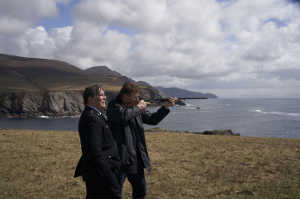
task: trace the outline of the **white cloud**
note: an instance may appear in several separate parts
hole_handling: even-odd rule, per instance
[[[49,36],[46,30],[42,27],[36,27],[38,28],[30,29],[27,32],[26,30],[25,36],[24,38],[27,43],[26,48],[28,51],[28,56],[37,57],[53,58],[52,57],[53,53],[55,50],[55,43],[53,39],[49,37]]]
[[[172,22],[172,18],[169,18],[167,9],[166,0],[150,0],[146,1],[132,0],[127,1],[111,0],[86,0],[79,4],[75,12],[77,18],[81,20],[94,22],[96,24],[114,24],[123,28],[127,28],[132,29],[139,31],[146,32],[153,31],[157,31],[161,29],[166,29],[165,25],[167,25],[170,19]]]
[[[71,35],[73,30],[73,27],[71,26],[66,26],[68,27],[58,28],[54,28],[50,33],[50,37],[52,37],[56,47],[58,51],[59,51],[63,50],[71,39]]]
[[[7,33],[7,27],[11,30],[15,30],[14,33],[20,33],[34,24],[38,20],[44,17],[58,16],[58,10],[56,6],[56,0],[29,0],[25,1],[19,0],[10,0],[8,1],[0,1],[0,18],[3,24],[4,23],[10,24],[7,26],[7,25],[0,29],[1,34],[3,29]],[[23,28],[16,28],[20,26]]]
[[[5,2],[0,2],[0,26],[4,28],[0,29],[0,51],[29,56],[55,58],[62,59],[80,67],[85,68],[96,65],[106,65],[135,79],[148,81],[154,85],[175,86],[201,91],[205,89],[220,92],[221,96],[231,96],[230,91],[237,95],[262,95],[265,88],[267,94],[274,96],[290,92],[300,97],[299,80],[300,75],[289,73],[300,73],[300,20],[300,8],[295,4],[285,0],[259,0],[247,1],[243,0],[221,1],[193,0],[149,0],[145,1],[135,0],[83,0],[74,9],[72,26],[53,29],[47,32],[44,27],[34,27],[35,22],[45,17],[58,16],[57,3],[69,4],[70,0],[39,0],[21,1],[13,0]]]
[[[34,26],[37,21],[45,17],[52,17],[58,15],[57,2],[65,3],[69,0],[29,0],[25,1],[17,0],[10,0],[8,1],[0,1],[0,52],[4,53],[20,55],[26,56],[29,55],[33,55],[42,56],[47,55],[51,57],[52,51],[51,44],[49,48],[49,53],[47,49],[46,49],[49,42],[46,42],[45,38],[47,34],[44,29],[40,27],[36,29]],[[38,47],[44,48],[39,52]],[[36,51],[36,53],[28,53],[31,52]],[[42,42],[37,40],[42,39]]]
[[[29,22],[22,21],[21,19],[17,19],[11,18],[4,16],[3,15],[0,19],[0,26],[1,28],[0,33],[3,35],[9,36],[10,35],[14,35],[19,33],[23,31],[28,27],[30,26],[29,23]]]
[[[72,30],[71,39],[64,48],[64,52],[61,53],[65,55],[65,59],[72,63],[81,67],[85,68],[97,65],[105,65],[112,66],[116,68],[120,67],[126,62],[129,55],[130,46],[130,41],[128,37],[116,31],[104,29],[102,28],[86,22],[78,22]]]
[[[14,54],[31,57],[46,58],[52,58],[52,59],[60,57],[64,61],[64,56],[60,53],[65,51],[64,49],[71,38],[70,36],[72,31],[72,27],[57,28],[53,29],[49,34],[44,27],[39,26],[39,27],[27,29],[23,34],[17,37],[8,40],[4,37],[0,37],[0,41],[3,45],[5,53]]]

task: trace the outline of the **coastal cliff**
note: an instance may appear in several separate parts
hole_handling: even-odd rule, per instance
[[[78,115],[82,112],[84,108],[84,104],[82,94],[83,91],[47,91],[41,92],[36,91],[34,92],[4,92],[0,93],[0,118],[29,118],[43,116],[59,117],[64,116],[74,116]],[[144,95],[147,97],[151,97],[156,98],[160,97],[158,93],[152,90],[147,88],[142,90]],[[110,91],[106,91],[107,100],[108,102],[116,96],[117,92]]]
[[[42,115],[55,117],[64,116],[72,116],[79,115],[84,108],[82,94],[85,87],[95,84],[103,85],[109,102],[115,96],[116,96],[124,82],[133,80],[105,66],[98,66],[92,67],[86,70],[81,69],[68,63],[56,60],[29,58],[10,55],[0,54],[0,118],[18,118],[37,117]],[[159,91],[149,85],[141,85],[142,93],[145,97],[151,97],[160,98]]]
[[[65,116],[78,115],[84,109],[83,102],[81,92],[63,91],[56,92],[14,92],[4,93],[0,94],[0,117],[35,117],[44,115],[51,116]]]
[[[136,81],[113,70],[106,66],[96,66],[83,70],[78,67],[62,61],[57,60],[41,59],[0,54],[0,118],[11,118],[20,117],[22,118],[44,116],[42,115],[55,117],[64,116],[72,116],[79,115],[84,108],[82,94],[85,87],[95,84],[99,84],[103,86],[109,101],[116,96],[124,82],[129,81]],[[141,96],[146,100],[167,97],[158,89],[145,82],[135,82],[141,87]]]

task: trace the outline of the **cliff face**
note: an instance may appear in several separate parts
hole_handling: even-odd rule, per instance
[[[138,83],[137,81],[137,83],[141,89],[141,93],[140,93],[143,99],[147,100],[156,99],[160,98],[165,97],[160,91],[146,82],[139,81]]]
[[[129,78],[104,66],[98,67],[93,67],[87,70],[83,70],[64,62],[56,60],[40,59],[0,54],[0,117],[34,117],[42,115],[53,116],[68,116],[79,115],[84,108],[82,94],[85,87],[95,84],[101,84],[104,88],[109,101],[118,92],[125,81],[134,81]],[[148,86],[143,86],[142,91],[145,96],[154,96],[158,89]]]
[[[84,108],[82,96],[80,92],[17,92],[12,92],[8,93],[1,93],[0,98],[0,117],[34,117],[43,115],[54,116],[63,116],[78,115]]]
[[[82,96],[82,92],[85,87],[95,84],[101,84],[104,88],[109,102],[119,91],[124,82],[133,80],[117,72],[112,70],[105,66],[99,66],[84,70],[78,68],[65,62],[56,60],[40,59],[0,54],[0,118],[7,117],[35,117],[43,115],[59,117],[60,116],[70,116],[79,115],[84,108]],[[145,100],[161,98],[168,96],[174,96],[181,97],[176,95],[165,95],[156,88],[145,82],[135,82],[141,87],[141,95]],[[186,93],[184,97],[188,96]]]
[[[78,115],[82,112],[84,108],[84,104],[82,95],[82,91],[46,91],[44,92],[6,92],[0,93],[0,118],[28,118],[42,116],[42,115],[49,116],[57,117],[64,116],[74,116]],[[157,98],[158,94],[151,90],[147,90],[143,89],[143,93],[145,96],[149,96]],[[106,91],[107,103],[114,98],[117,94],[116,92]]]

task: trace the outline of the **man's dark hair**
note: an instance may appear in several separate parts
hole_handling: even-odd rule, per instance
[[[99,94],[102,89],[103,91],[103,87],[101,85],[95,84],[97,85],[91,85],[93,86],[86,87],[83,93],[84,104],[87,105],[88,101],[89,96],[90,97],[94,97]]]
[[[121,99],[125,94],[127,95],[131,95],[137,93],[141,92],[140,91],[140,90],[139,86],[135,83],[131,81],[127,81],[129,82],[125,82],[122,87],[118,95],[118,98]]]

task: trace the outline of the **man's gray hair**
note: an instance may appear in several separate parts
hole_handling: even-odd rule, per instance
[[[85,89],[83,93],[84,104],[87,105],[88,101],[88,98],[91,97],[96,97],[94,96],[99,95],[100,91],[104,89],[103,88],[101,85],[97,84],[90,86],[85,88]]]

